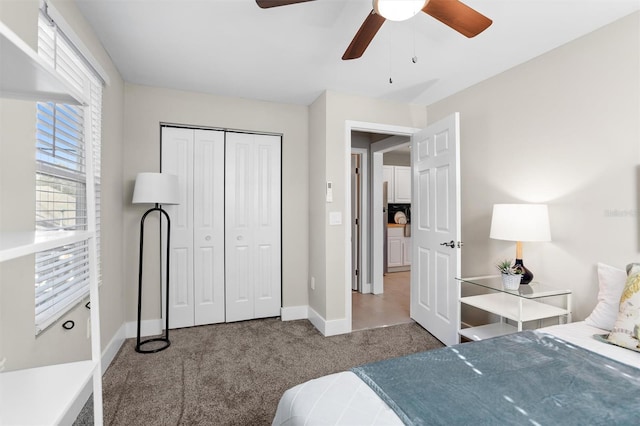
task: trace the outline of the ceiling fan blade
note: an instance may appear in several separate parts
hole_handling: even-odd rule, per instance
[[[383,17],[377,14],[372,10],[365,20],[353,39],[342,57],[343,60],[355,59],[361,57],[380,28],[386,19]]]
[[[256,0],[257,5],[261,8],[269,8],[294,4],[306,2],[315,0]]]
[[[473,37],[479,34],[492,24],[492,20],[486,17],[458,0],[429,0],[422,11],[469,38]]]

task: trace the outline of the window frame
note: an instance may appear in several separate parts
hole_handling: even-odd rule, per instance
[[[70,215],[70,225],[63,220],[56,226],[39,226],[38,219],[40,205],[36,204],[36,233],[43,234],[66,230],[81,231],[84,236],[80,241],[36,253],[34,311],[35,331],[36,337],[88,297],[93,279],[100,285],[100,194],[100,165],[102,106],[102,89],[104,81],[82,54],[48,16],[45,6],[38,17],[38,54],[58,72],[60,76],[83,93],[85,105],[75,106],[40,101],[36,109],[37,134],[36,139],[36,149],[41,155],[36,154],[36,182],[40,181],[39,176],[44,176],[84,186],[84,195],[79,201],[72,190],[68,195],[56,192],[74,200],[76,212]],[[66,132],[80,131],[80,139],[69,143],[61,139],[59,143],[71,152],[75,163],[65,163],[65,158],[56,164],[57,131]],[[63,124],[57,122],[56,115],[66,111],[78,111],[82,121],[81,129],[73,128],[73,122],[66,130]],[[48,156],[46,152],[46,138],[47,130],[51,135],[50,144],[53,156]],[[50,121],[41,121],[48,108]],[[54,200],[50,205],[65,204]],[[44,277],[51,281],[40,282]],[[50,195],[44,192],[42,197]],[[55,197],[55,190],[50,193]]]

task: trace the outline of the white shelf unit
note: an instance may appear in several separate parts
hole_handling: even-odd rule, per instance
[[[507,291],[495,285],[495,277],[485,277],[478,279],[461,280],[461,287],[464,283],[491,290],[491,293],[463,297],[459,297],[460,311],[463,305],[471,306],[500,317],[500,322],[471,327],[463,328],[460,320],[459,335],[470,340],[481,340],[502,335],[514,333],[523,329],[523,323],[550,318],[564,319],[567,323],[571,321],[571,292],[567,290],[552,290],[547,286],[543,286],[538,283],[532,283],[535,294],[522,295],[517,291]],[[541,298],[565,296],[565,308],[559,307],[539,301]],[[505,320],[512,320],[516,325],[508,324]]]
[[[79,105],[85,104],[80,93],[57,75],[56,71],[49,65],[42,61],[38,54],[4,24],[0,21],[0,50],[1,54],[0,69],[0,96],[6,98],[41,101],[49,101]]]
[[[91,380],[93,384],[94,412],[94,424],[99,425],[103,424],[100,325],[98,289],[96,267],[91,267],[90,279],[91,360],[39,367],[0,373],[0,425],[29,425],[70,424],[75,420],[72,416],[71,408],[77,409],[78,398]],[[0,97],[38,101],[48,101],[78,105],[84,105],[81,94],[59,77],[54,69],[42,61],[32,49],[4,24],[0,21]],[[91,262],[95,266],[96,257],[95,236],[92,231],[39,233],[35,232],[0,232],[0,263],[49,249],[84,240],[89,242]]]
[[[7,425],[32,425],[71,424],[75,419],[66,417],[69,410],[93,375],[96,365],[91,361],[81,361],[72,363],[33,368],[4,373],[0,374],[0,397],[1,405],[0,424]],[[34,405],[37,400],[37,409]]]
[[[40,232],[28,231],[26,232],[2,232],[0,242],[0,262],[9,260],[34,253],[51,249],[65,245],[74,243],[88,239],[92,234],[88,231],[70,231],[48,232]]]

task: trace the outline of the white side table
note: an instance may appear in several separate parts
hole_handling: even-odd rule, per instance
[[[460,307],[459,312],[459,336],[472,340],[480,340],[521,331],[524,322],[556,317],[561,321],[567,323],[571,322],[572,298],[572,290],[553,287],[545,283],[533,282],[527,285],[520,285],[519,290],[507,290],[502,286],[501,276],[488,276],[484,277],[459,278],[460,294],[462,294],[462,286],[469,285],[488,290],[485,294],[463,297],[459,298]],[[478,326],[462,328],[461,313],[463,305],[468,305],[499,316],[501,321]],[[564,296],[564,307],[558,307],[545,303],[545,298]],[[510,320],[516,323],[515,325],[510,324],[505,321]]]

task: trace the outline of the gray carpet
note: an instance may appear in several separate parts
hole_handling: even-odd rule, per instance
[[[134,351],[135,339],[128,339],[103,377],[104,409],[104,425],[267,425],[271,423],[280,397],[285,390],[307,380],[370,362],[441,347],[441,343],[417,324],[412,323],[355,332],[345,335],[324,337],[306,320],[283,322],[276,318],[174,330],[170,332],[171,345],[167,350],[154,354],[139,354]],[[92,424],[91,398],[75,424],[80,425]]]

